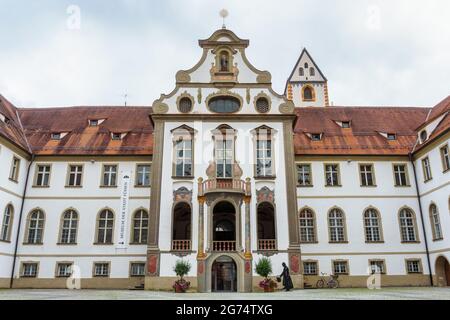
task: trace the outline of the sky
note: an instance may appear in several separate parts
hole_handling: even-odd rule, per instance
[[[124,105],[126,93],[128,105],[148,106],[163,93],[169,93],[175,87],[175,75],[178,70],[189,69],[197,63],[202,54],[197,40],[207,38],[222,25],[219,11],[224,8],[230,12],[225,24],[241,38],[250,40],[247,56],[252,64],[259,69],[271,71],[273,81],[273,89],[282,94],[286,80],[293,68],[303,47],[307,48],[329,81],[330,99],[334,105],[355,106],[433,106],[450,94],[450,1],[444,0],[269,0],[166,0],[162,1],[138,0],[0,0],[0,93],[19,107],[40,107],[94,105]]]

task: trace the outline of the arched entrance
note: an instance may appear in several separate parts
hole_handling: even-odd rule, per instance
[[[444,256],[441,256],[437,258],[435,266],[437,281],[437,285],[440,286],[450,286],[450,265],[448,261]]]
[[[213,251],[236,251],[236,215],[235,208],[230,202],[224,201],[219,203],[214,207],[213,214]]]
[[[227,256],[221,256],[215,260],[212,266],[211,277],[211,288],[212,292],[237,292],[237,269],[236,264],[233,259]]]

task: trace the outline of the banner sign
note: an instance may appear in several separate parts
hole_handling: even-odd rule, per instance
[[[129,202],[131,182],[131,172],[121,172],[121,194],[120,203],[119,226],[119,235],[116,249],[124,249],[128,246],[126,245],[127,241],[127,226],[129,206]]]

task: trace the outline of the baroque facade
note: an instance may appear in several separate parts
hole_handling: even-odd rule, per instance
[[[248,292],[256,289],[259,279],[253,270],[260,257],[270,257],[276,274],[281,272],[281,263],[287,262],[297,288],[314,286],[322,273],[339,275],[341,287],[365,287],[371,273],[381,274],[381,286],[450,286],[450,157],[449,152],[450,96],[432,108],[329,106],[328,81],[307,50],[303,50],[288,80],[283,95],[272,90],[270,72],[256,69],[247,59],[245,51],[249,44],[224,27],[207,39],[198,41],[203,55],[194,68],[177,72],[175,89],[156,100],[151,107],[18,108],[0,96],[0,288],[65,288],[73,277],[81,280],[81,288],[121,288],[170,289],[175,279],[173,267],[178,259],[188,260],[192,266],[188,279],[199,292],[224,291]]]

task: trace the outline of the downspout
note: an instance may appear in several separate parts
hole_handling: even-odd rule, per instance
[[[427,262],[429,270],[429,275],[431,286],[434,286],[433,276],[432,273],[430,256],[427,237],[422,206],[421,199],[418,182],[415,164],[411,153],[409,153],[409,159],[412,165],[413,169],[415,183],[417,196],[419,207],[419,212],[420,212],[422,228],[424,236],[426,252],[427,256]]]
[[[12,289],[13,288],[14,276],[16,264],[18,248],[20,236],[23,214],[24,206],[26,195],[31,167],[35,159],[35,158],[34,154],[33,156],[32,154],[30,162],[28,166],[26,178],[23,193],[20,212],[19,216],[18,227],[16,234],[16,240],[13,259],[13,263],[11,272],[10,285],[10,289]]]

